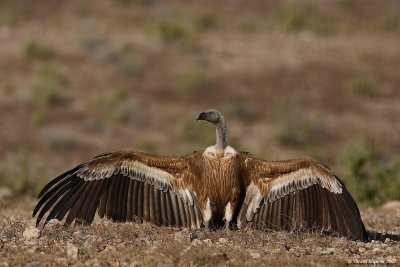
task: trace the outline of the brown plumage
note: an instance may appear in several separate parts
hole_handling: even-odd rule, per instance
[[[231,222],[236,224],[238,228],[251,227],[262,230],[311,230],[340,235],[353,239],[367,241],[368,237],[357,206],[342,182],[333,173],[328,167],[309,157],[283,161],[264,161],[253,158],[250,154],[237,152],[231,147],[226,145],[226,125],[222,114],[214,110],[210,110],[199,115],[198,120],[205,120],[216,125],[217,133],[217,144],[183,157],[169,157],[148,154],[130,150],[124,150],[103,154],[60,175],[47,184],[39,194],[39,202],[34,209],[33,216],[37,216],[37,226],[47,213],[45,224],[51,219],[65,220],[65,224],[78,223],[91,224],[97,211],[99,217],[106,217],[118,222],[135,221],[148,221],[157,225],[181,227],[196,229],[205,226],[225,224],[228,229]]]

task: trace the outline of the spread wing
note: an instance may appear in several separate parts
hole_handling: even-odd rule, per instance
[[[343,184],[328,167],[309,157],[284,161],[267,161],[257,160],[246,154],[241,154],[244,167],[245,179],[247,187],[244,202],[238,217],[238,226],[242,227],[246,225],[259,229],[284,230],[292,231],[297,230],[318,230],[323,232],[345,236],[353,239],[367,241],[368,236],[360,216],[358,208],[352,197]]]
[[[43,188],[39,195],[39,201],[34,210],[33,217],[38,213],[37,226],[48,212],[45,224],[52,219],[62,220],[66,216],[65,222],[68,225],[75,221],[77,223],[91,224],[97,210],[100,217],[106,217],[118,222],[135,221],[148,221],[158,225],[199,228],[202,221],[202,217],[195,194],[189,189],[191,176],[189,169],[192,156],[180,157],[164,157],[127,150],[119,151],[100,155],[91,160],[76,167],[62,174],[51,181]]]

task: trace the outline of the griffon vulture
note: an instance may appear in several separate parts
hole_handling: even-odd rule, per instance
[[[212,109],[198,115],[197,120],[203,120],[216,125],[216,144],[205,149],[186,156],[176,157],[153,155],[130,150],[123,150],[102,154],[56,177],[43,188],[39,195],[39,201],[33,212],[33,216],[37,216],[37,226],[48,212],[44,225],[51,219],[64,220],[67,226],[74,222],[78,223],[91,224],[96,213],[101,217],[106,217],[118,222],[137,221],[147,221],[157,225],[179,227],[196,228],[224,225],[228,229],[233,226],[240,228],[251,227],[262,230],[285,230],[289,231],[308,230],[343,236],[356,240],[368,241],[368,236],[360,216],[359,209],[343,183],[327,166],[310,157],[281,161],[270,161],[258,160],[248,153],[238,152],[232,147],[227,145],[226,132],[226,123],[222,114]]]

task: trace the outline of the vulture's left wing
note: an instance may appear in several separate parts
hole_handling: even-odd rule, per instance
[[[48,212],[45,224],[52,219],[62,220],[66,216],[65,222],[69,225],[73,222],[91,224],[97,211],[100,217],[106,217],[116,221],[148,221],[158,225],[199,228],[202,221],[202,217],[195,194],[190,188],[191,180],[191,175],[188,170],[192,156],[180,157],[166,157],[153,155],[127,150],[123,150],[101,155],[70,170],[49,182],[43,189],[39,195],[39,201],[34,210],[33,216],[37,215],[37,226]]]
[[[299,230],[318,230],[324,232],[346,236],[353,239],[367,241],[368,236],[360,216],[358,208],[352,197],[343,184],[328,167],[312,158],[307,157],[298,159],[282,161],[264,161],[255,159],[245,153],[241,154],[245,182],[247,187],[245,199],[238,216],[238,227],[249,225],[257,229],[286,230],[290,231]]]

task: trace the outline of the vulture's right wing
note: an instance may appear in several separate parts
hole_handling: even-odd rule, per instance
[[[343,235],[353,239],[368,241],[368,236],[362,221],[356,204],[344,185],[333,173],[329,168],[312,158],[307,157],[298,159],[282,161],[264,161],[255,159],[242,153],[242,161],[245,169],[244,179],[247,187],[245,199],[238,217],[238,227],[249,225],[258,229],[287,230],[316,230]]]
[[[191,156],[183,157],[168,157],[158,156],[127,150],[123,150],[98,156],[86,163],[82,164],[50,181],[39,194],[39,201],[34,210],[33,217],[39,212],[37,219],[37,226],[48,211],[49,213],[44,224],[53,219],[62,220],[67,215],[65,222],[68,226],[74,221],[78,223],[91,224],[97,210],[100,217],[106,217],[116,221],[148,221],[159,225],[196,228],[200,228],[202,217],[195,194],[190,189],[190,172],[188,172],[188,162]]]

